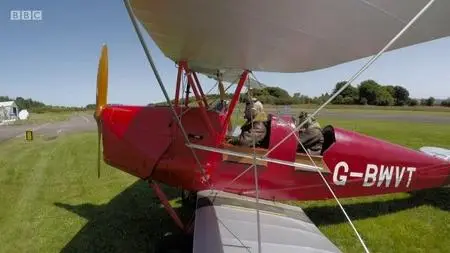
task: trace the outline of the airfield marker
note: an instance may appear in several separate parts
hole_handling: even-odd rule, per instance
[[[33,139],[33,130],[26,130],[25,135],[25,139],[28,141],[32,141]]]

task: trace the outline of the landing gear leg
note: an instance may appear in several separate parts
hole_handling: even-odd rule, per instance
[[[150,180],[149,183],[164,206],[166,210],[174,221],[182,231],[183,229],[184,231],[185,227],[183,223],[176,212],[172,207],[168,201],[167,197],[156,182],[152,180]]]

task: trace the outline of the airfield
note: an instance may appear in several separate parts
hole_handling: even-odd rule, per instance
[[[64,118],[47,120],[43,116],[41,120],[26,124],[0,126],[0,204],[0,252],[164,252],[160,249],[181,242],[180,251],[190,248],[189,237],[179,241],[178,230],[146,183],[138,180],[132,176],[103,164],[100,179],[97,178],[96,164],[97,154],[96,125],[91,112],[71,114]],[[346,199],[341,200],[371,252],[450,252],[450,188],[442,188],[418,192]],[[450,147],[450,111],[416,111],[345,109],[329,109],[321,112],[317,118],[323,127],[328,124],[353,130],[415,149],[424,146]],[[361,246],[334,200],[325,201],[289,203],[302,206],[307,214],[326,236],[344,252],[364,252]],[[25,141],[25,130],[34,130],[34,141]],[[173,198],[177,197],[177,190],[165,187],[165,191]],[[270,107],[267,112],[281,111],[284,107]],[[176,198],[171,203],[178,208],[183,208]],[[299,109],[294,107],[289,113],[298,116]]]

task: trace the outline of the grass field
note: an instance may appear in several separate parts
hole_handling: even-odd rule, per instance
[[[30,144],[18,139],[0,144],[0,252],[155,252],[155,248],[165,233],[178,231],[146,184],[142,182],[137,182],[135,178],[103,164],[101,178],[97,180],[96,163],[96,133],[83,133],[63,136],[53,140],[37,139]],[[450,252],[450,192],[447,188],[411,194],[396,194],[377,197],[367,197],[341,200],[372,252]],[[332,120],[333,125],[347,128],[414,148],[426,145],[450,147],[450,131],[445,124],[417,124],[397,122],[384,122],[363,120]],[[331,201],[292,203],[301,205],[326,236],[345,252],[364,252],[336,204]],[[327,119],[321,118],[322,126],[332,122]],[[173,195],[174,189],[166,189]]]

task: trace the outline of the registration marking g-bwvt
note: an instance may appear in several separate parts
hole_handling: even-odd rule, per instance
[[[334,184],[341,186],[346,185],[348,178],[363,178],[362,187],[370,187],[374,186],[379,187],[399,187],[404,177],[407,177],[407,180],[405,184],[406,188],[410,186],[414,172],[417,171],[415,167],[402,166],[394,165],[387,165],[367,164],[366,167],[365,172],[351,172],[349,166],[345,161],[340,161],[342,162],[337,163],[334,169],[333,174],[333,180]]]

